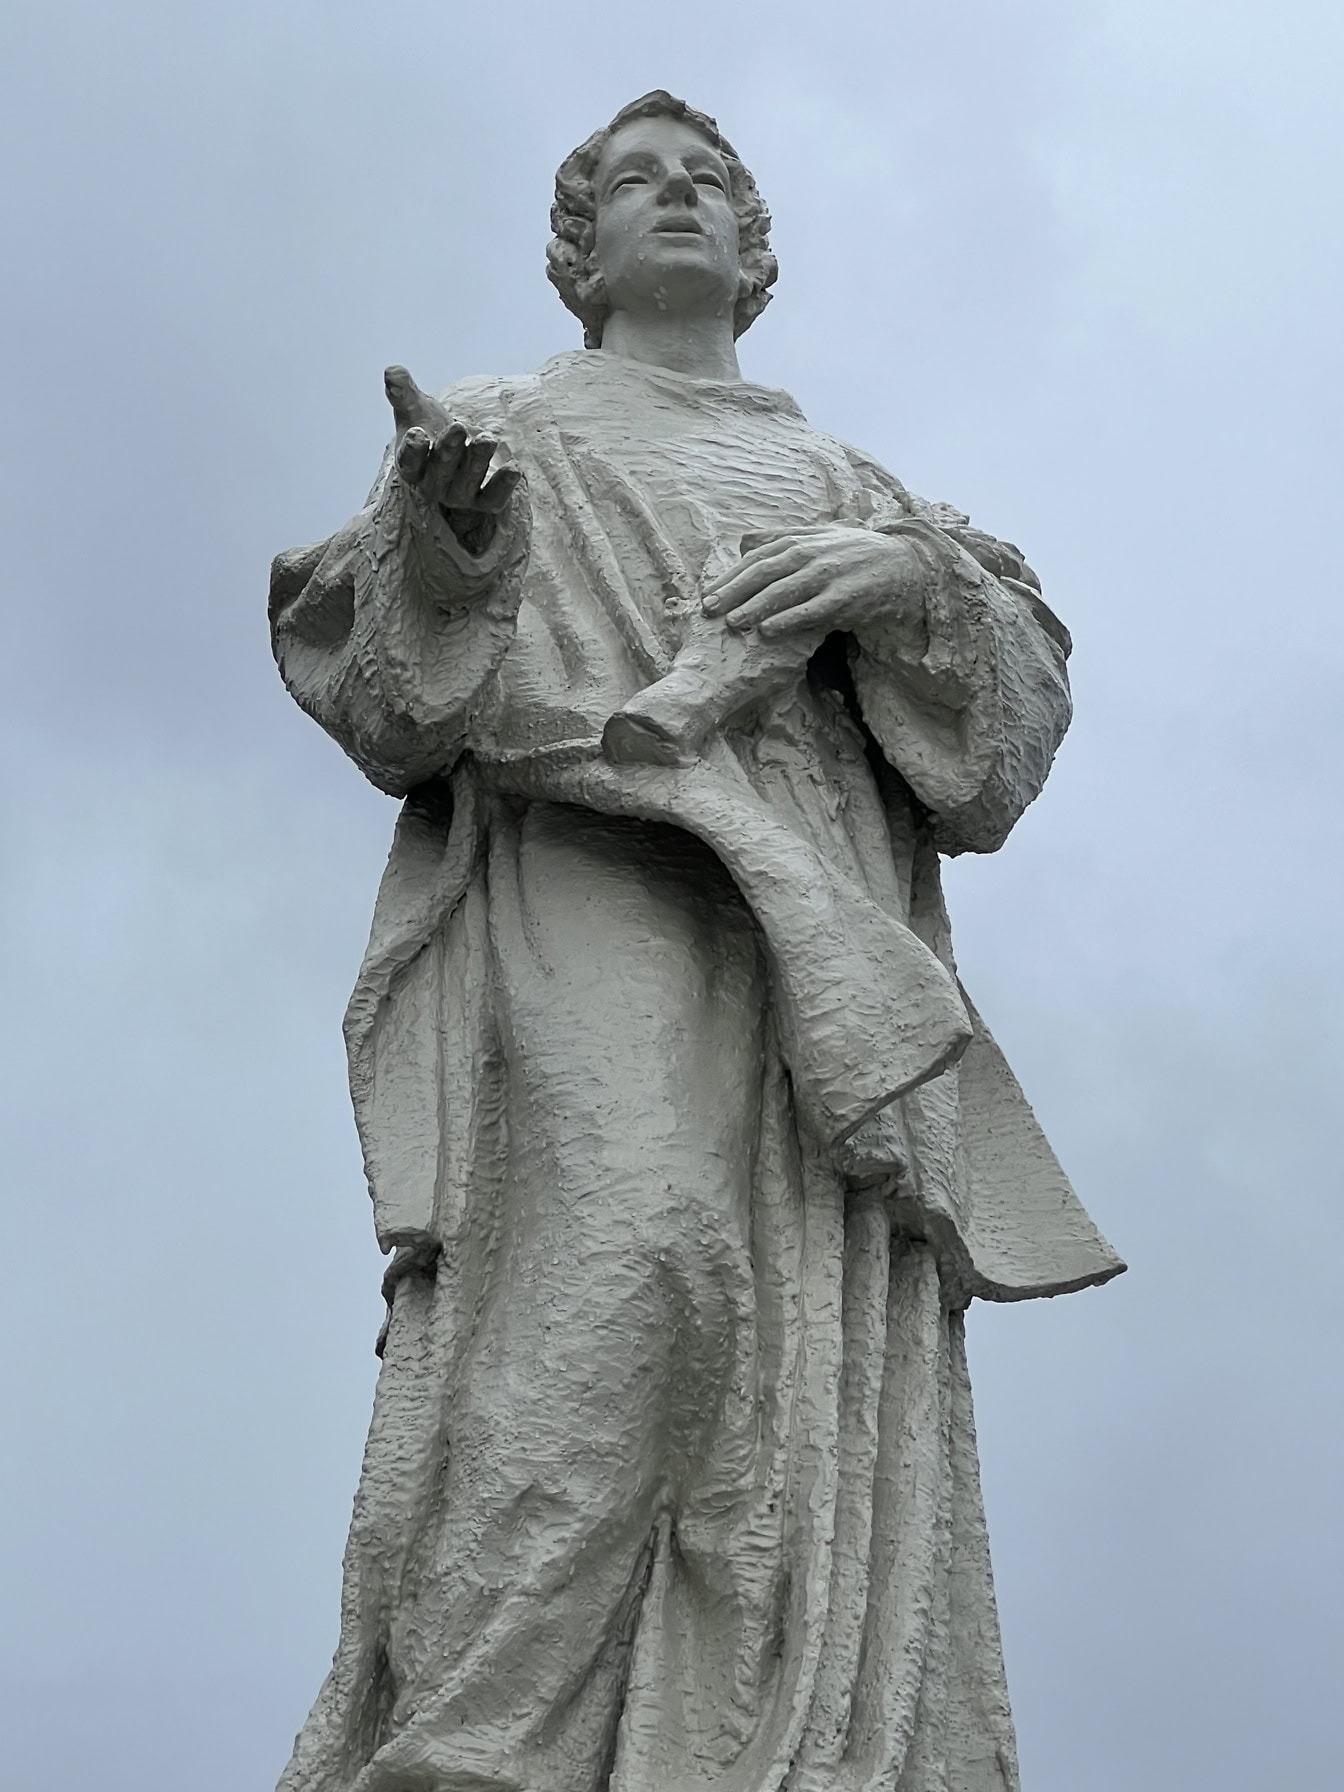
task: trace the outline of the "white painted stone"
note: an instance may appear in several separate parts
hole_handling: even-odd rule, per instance
[[[289,690],[381,789],[406,798],[347,1021],[352,1086],[381,1244],[392,1251],[383,1367],[349,1543],[337,1657],[281,1782],[282,1792],[861,1792],[1000,1792],[1018,1785],[981,1504],[962,1319],[967,1301],[1055,1294],[1106,1280],[1122,1267],[1081,1209],[1005,1063],[957,983],[939,881],[939,852],[994,851],[1041,788],[1069,717],[1065,635],[1020,556],[811,426],[788,396],[741,380],[733,340],[763,307],[775,269],[755,184],[710,121],[653,94],[570,157],[558,176],[550,273],[589,341],[530,376],[468,380],[433,401],[399,368],[386,375],[397,434],[365,509],[327,541],[278,558],[271,587],[275,652]]]

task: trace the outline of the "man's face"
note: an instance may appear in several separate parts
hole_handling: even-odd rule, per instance
[[[731,311],[737,300],[740,279],[738,227],[725,161],[696,127],[678,118],[654,117],[631,120],[612,134],[601,155],[594,178],[597,211],[593,259],[604,280],[608,302],[614,311],[648,312]]]

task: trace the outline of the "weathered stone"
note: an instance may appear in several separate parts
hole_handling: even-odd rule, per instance
[[[742,381],[733,342],[763,307],[776,271],[755,183],[710,120],[654,93],[569,157],[558,176],[550,272],[588,341],[527,378],[467,380],[435,400],[389,369],[396,436],[366,507],[328,541],[277,559],[271,592],[275,651],[289,689],[381,789],[406,798],[347,1023],[352,1086],[381,1244],[392,1251],[383,1365],[348,1550],[339,1650],[281,1784],[285,1792],[777,1792],[986,1792],[1018,1784],[982,1512],[961,1319],[967,1301],[1051,1294],[1103,1281],[1122,1267],[1080,1207],[1003,1060],[957,984],[939,882],[939,852],[994,851],[1041,788],[1070,715],[1064,632],[1021,556],[808,424],[788,395]]]

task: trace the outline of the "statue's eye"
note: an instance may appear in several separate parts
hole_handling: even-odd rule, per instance
[[[644,174],[636,170],[630,170],[617,177],[611,185],[610,191],[614,192],[626,186],[641,184],[645,184],[646,178]]]
[[[694,176],[695,184],[701,186],[709,186],[721,192],[727,192],[723,180],[717,175],[709,171],[698,173]]]

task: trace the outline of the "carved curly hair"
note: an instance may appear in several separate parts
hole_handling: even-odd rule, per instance
[[[598,348],[609,311],[601,275],[592,265],[596,215],[596,200],[593,179],[600,156],[614,130],[634,118],[664,116],[684,120],[700,130],[724,160],[729,175],[731,200],[738,219],[741,284],[734,314],[734,336],[740,336],[766,307],[779,267],[769,245],[770,216],[751,175],[712,119],[664,90],[656,90],[622,108],[608,124],[567,156],[556,174],[556,196],[550,215],[554,235],[547,249],[548,275],[568,309],[583,323],[585,348]]]

